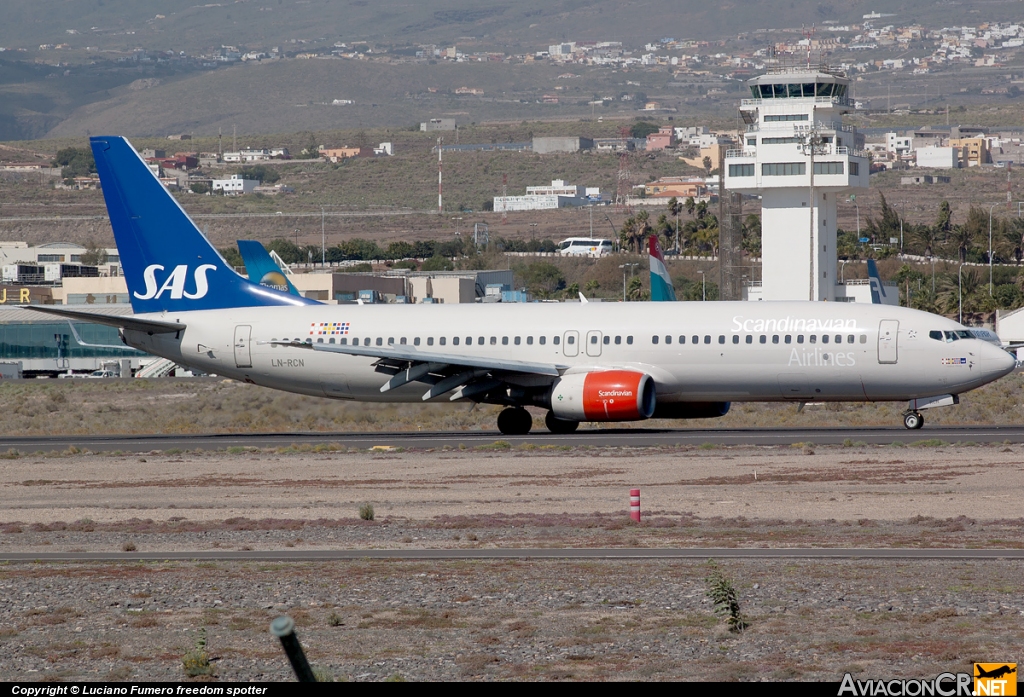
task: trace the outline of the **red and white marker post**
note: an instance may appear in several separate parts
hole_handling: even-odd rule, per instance
[[[630,516],[633,521],[637,522],[641,522],[640,495],[640,488],[635,488],[630,490]]]

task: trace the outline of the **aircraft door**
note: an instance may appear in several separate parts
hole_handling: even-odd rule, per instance
[[[579,352],[579,332],[575,331],[566,331],[563,337],[563,355],[569,357],[577,356]]]
[[[881,364],[893,364],[897,363],[898,357],[898,345],[897,347],[899,321],[895,320],[881,320],[879,325],[878,348],[878,362]]]
[[[602,332],[598,331],[588,331],[586,339],[586,355],[593,357],[600,357],[602,350]]]
[[[252,368],[250,348],[251,330],[251,325],[239,325],[235,327],[234,340],[234,354],[236,367],[241,368]]]

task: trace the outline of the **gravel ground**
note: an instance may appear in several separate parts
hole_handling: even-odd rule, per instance
[[[1020,561],[671,561],[521,561],[416,562],[363,561],[284,564],[249,562],[0,564],[0,680],[185,679],[182,659],[205,632],[213,674],[195,679],[288,680],[287,662],[266,627],[280,613],[293,615],[312,662],[340,679],[734,680],[839,680],[846,671],[859,678],[928,677],[943,671],[967,671],[972,661],[1015,661],[1024,646],[1024,599]],[[944,546],[1023,547],[1021,446],[514,450],[498,446],[469,451],[360,453],[334,452],[155,453],[141,456],[14,457],[0,466],[0,552],[49,551],[610,546]],[[748,629],[730,633],[708,597],[708,577],[717,570],[734,585]],[[641,486],[646,518],[640,526],[628,521],[628,488]],[[375,504],[376,520],[359,520],[356,512],[364,501]]]

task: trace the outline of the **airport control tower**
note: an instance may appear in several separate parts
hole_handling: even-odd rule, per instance
[[[856,129],[842,124],[842,114],[851,111],[850,82],[843,74],[826,68],[778,67],[748,82],[753,98],[742,100],[740,111],[746,126],[742,148],[726,152],[725,187],[730,191],[762,196],[762,286],[751,285],[745,291],[746,300],[848,300],[843,286],[837,287],[837,201],[868,187],[870,159],[858,149]]]

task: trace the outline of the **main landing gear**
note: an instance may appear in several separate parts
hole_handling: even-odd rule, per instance
[[[545,420],[545,425],[552,434],[570,434],[576,431],[579,425],[578,421],[560,419],[554,416],[553,412],[548,411]]]
[[[511,407],[505,409],[499,413],[497,420],[497,425],[500,432],[504,435],[525,435],[529,433],[532,427],[533,420],[531,414],[525,409],[521,407]]]
[[[920,412],[914,411],[908,411],[903,414],[903,418],[905,427],[912,430],[921,429],[924,424],[924,417]]]

